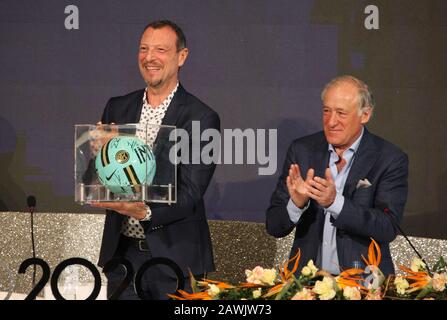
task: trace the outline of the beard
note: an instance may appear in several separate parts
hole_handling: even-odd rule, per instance
[[[162,79],[157,79],[155,80],[147,80],[146,82],[148,86],[149,87],[153,88],[157,88],[161,86],[162,82],[163,82]]]
[[[164,80],[161,73],[156,75],[152,75],[147,71],[146,66],[151,66],[160,68],[160,70],[162,69],[162,65],[154,62],[152,62],[148,63],[140,64],[140,72],[148,87],[153,88],[155,89],[160,87],[163,84]]]

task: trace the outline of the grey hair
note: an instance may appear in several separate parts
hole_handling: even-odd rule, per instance
[[[375,104],[374,97],[372,92],[366,83],[359,79],[353,76],[349,75],[345,75],[334,78],[330,82],[326,84],[321,94],[321,99],[323,100],[326,93],[328,89],[337,85],[343,82],[348,82],[353,83],[357,87],[358,91],[358,98],[359,116],[368,109],[374,110]]]

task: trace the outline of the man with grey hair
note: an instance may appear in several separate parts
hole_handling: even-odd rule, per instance
[[[266,225],[268,233],[276,237],[284,237],[295,229],[295,236],[291,252],[291,256],[301,249],[300,268],[311,259],[321,268],[335,275],[346,269],[354,267],[363,268],[361,256],[367,257],[371,238],[377,241],[381,248],[382,258],[379,267],[385,275],[394,273],[394,268],[389,249],[389,243],[394,240],[398,232],[395,220],[401,221],[408,192],[408,156],[394,145],[371,133],[365,127],[371,117],[374,106],[372,93],[364,82],[352,76],[345,75],[334,79],[327,84],[322,92],[323,113],[323,131],[295,140],[289,148],[283,170],[271,199],[271,203],[266,213]]]

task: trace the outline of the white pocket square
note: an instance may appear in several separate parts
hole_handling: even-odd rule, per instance
[[[371,186],[372,185],[369,181],[369,180],[365,178],[366,179],[360,180],[359,179],[358,185],[357,183],[356,189],[363,188],[367,188]]]

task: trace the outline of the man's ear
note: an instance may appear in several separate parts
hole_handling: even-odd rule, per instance
[[[188,48],[183,48],[179,53],[178,63],[178,67],[179,67],[183,66],[184,62],[185,62],[189,52]]]
[[[367,109],[363,111],[361,117],[361,124],[363,125],[367,123],[370,119],[372,114],[372,108],[368,107],[370,108],[365,108]]]

